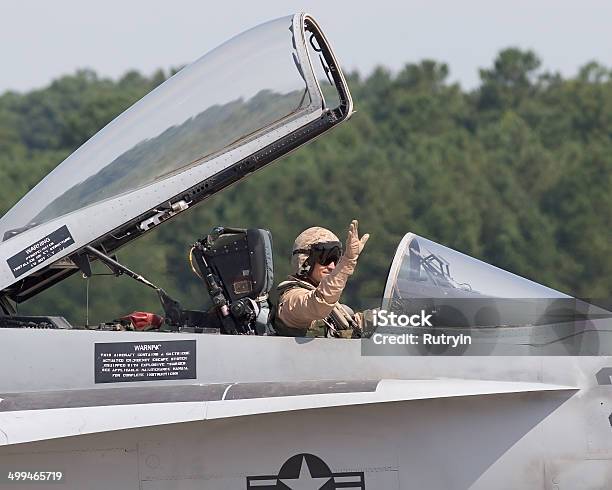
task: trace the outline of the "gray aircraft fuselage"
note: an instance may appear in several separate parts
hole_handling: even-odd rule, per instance
[[[3,471],[63,471],[65,479],[51,488],[247,489],[247,477],[268,476],[276,479],[283,463],[295,455],[310,454],[325,462],[338,482],[351,479],[343,473],[363,473],[364,489],[422,488],[432,489],[605,489],[612,480],[612,360],[608,357],[556,357],[546,356],[484,357],[362,356],[360,340],[319,339],[120,332],[13,330],[3,332],[2,385],[0,412],[0,464]],[[187,341],[194,340],[196,378],[177,381],[144,381],[95,383],[95,344]],[[306,488],[307,477],[285,479],[292,488]],[[18,484],[14,488],[36,488],[41,483]],[[2,488],[13,488],[4,480]]]

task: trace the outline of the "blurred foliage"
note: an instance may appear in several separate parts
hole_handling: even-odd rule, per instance
[[[190,308],[202,307],[207,300],[205,291],[186,260],[189,245],[216,225],[268,228],[273,232],[276,280],[281,281],[289,271],[289,256],[294,237],[304,228],[314,225],[329,227],[342,237],[352,217],[360,219],[360,231],[372,234],[343,300],[356,307],[381,294],[391,260],[402,235],[410,231],[559,290],[582,297],[609,297],[612,286],[612,75],[609,69],[591,61],[573,79],[542,71],[537,54],[512,48],[500,52],[490,68],[481,69],[481,85],[471,92],[448,82],[449,66],[430,60],[407,65],[396,75],[381,67],[364,79],[356,72],[348,76],[357,112],[349,122],[157,229],[119,253],[122,262],[159,284]],[[32,186],[93,134],[170,75],[159,71],[149,79],[133,71],[117,81],[100,78],[89,70],[55,80],[49,87],[24,94],[6,93],[0,97],[0,213],[4,213]],[[154,292],[127,278],[93,277],[90,281],[90,322],[109,320],[135,310],[160,311]],[[85,322],[86,280],[76,275],[20,306],[21,312],[62,314],[75,323]]]

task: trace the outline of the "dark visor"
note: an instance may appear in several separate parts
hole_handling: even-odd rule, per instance
[[[302,253],[309,255],[308,261],[312,265],[317,262],[321,265],[326,266],[333,262],[335,265],[343,254],[342,243],[338,241],[332,241],[330,242],[322,242],[311,245],[308,249],[300,249],[293,251],[293,254]]]

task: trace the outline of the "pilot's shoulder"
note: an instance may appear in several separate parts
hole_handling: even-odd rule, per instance
[[[282,290],[281,287],[282,283],[278,286],[279,296],[279,305],[293,298],[301,297],[302,296],[308,294],[309,290],[299,285],[286,285]]]

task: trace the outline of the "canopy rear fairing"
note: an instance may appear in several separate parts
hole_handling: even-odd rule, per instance
[[[352,102],[343,76],[330,48],[314,20],[306,14],[298,14],[266,23],[235,37],[182,70],[114,120],[63,162],[13,207],[0,221],[0,288],[14,300],[22,301],[78,270],[67,258],[61,270],[48,267],[91,243],[109,252],[143,234],[149,228],[137,226],[149,217],[157,224],[156,215],[175,206],[163,219],[187,208],[281,156],[349,117],[352,112]],[[308,51],[306,26],[314,32],[333,74],[342,104],[340,108],[326,108]]]

